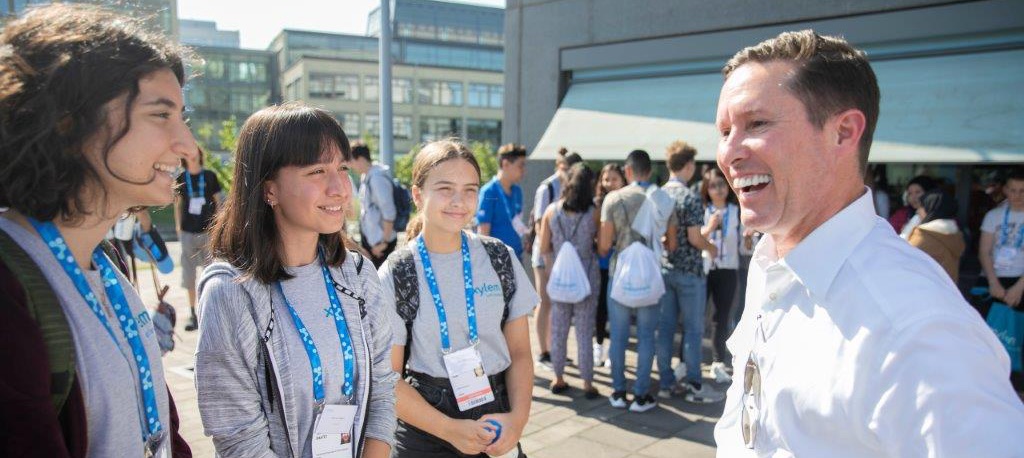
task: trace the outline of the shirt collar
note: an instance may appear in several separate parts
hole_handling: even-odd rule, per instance
[[[813,231],[806,237],[781,260],[777,258],[776,245],[771,235],[766,235],[755,251],[754,258],[760,267],[765,270],[775,264],[788,268],[813,295],[823,298],[838,274],[840,269],[857,247],[862,239],[867,236],[874,226],[877,218],[870,189],[867,188],[864,194]]]

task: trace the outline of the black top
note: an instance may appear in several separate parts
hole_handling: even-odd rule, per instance
[[[177,180],[178,184],[177,193],[182,199],[178,216],[181,230],[193,233],[202,233],[206,231],[216,211],[215,195],[222,190],[214,172],[204,169],[198,174],[183,173]],[[199,216],[189,213],[190,201],[192,197],[203,197],[205,201]],[[204,189],[200,190],[200,173],[205,183]],[[186,183],[186,179],[190,180],[192,196],[189,195],[189,187]]]

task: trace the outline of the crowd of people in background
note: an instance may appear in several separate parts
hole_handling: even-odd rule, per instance
[[[680,140],[665,148],[668,178],[662,183],[649,153],[639,149],[598,169],[563,147],[528,210],[521,185],[529,154],[523,145],[506,144],[496,150],[498,173],[485,184],[476,156],[457,140],[430,141],[415,154],[410,183],[399,184],[362,143],[352,144],[332,113],[297,101],[263,109],[243,123],[234,155],[233,184],[224,199],[217,175],[207,168],[183,117],[184,50],[96,8],[60,4],[39,8],[7,24],[0,38],[0,204],[10,208],[0,218],[0,326],[4,364],[0,379],[0,455],[190,457],[164,377],[159,324],[128,280],[121,252],[103,240],[123,214],[172,203],[182,249],[180,262],[191,313],[185,330],[199,330],[194,375],[202,426],[221,456],[445,457],[460,456],[525,457],[519,442],[529,420],[535,376],[528,316],[534,314],[540,366],[553,371],[552,394],[571,390],[565,367],[577,365],[584,398],[597,399],[594,370],[607,367],[612,380],[609,405],[641,414],[676,396],[693,403],[727,402],[715,436],[721,454],[829,456],[840,450],[854,456],[900,455],[1009,456],[1006,438],[1024,422],[1024,409],[1002,376],[1008,361],[997,339],[954,292],[965,248],[977,244],[986,308],[1019,308],[1024,290],[1024,173],[1014,168],[994,186],[978,228],[964,226],[952,195],[934,179],[922,175],[907,182],[903,206],[891,212],[884,180],[865,172],[879,101],[878,84],[864,54],[838,38],[793,31],[738,52],[728,63],[716,124],[722,137],[716,163],[699,171],[696,148]],[[360,206],[360,243],[353,243],[345,225],[357,195]],[[636,338],[634,380],[627,381],[627,347]],[[418,214],[407,222],[406,185]],[[568,335],[575,327],[576,361],[569,358]],[[727,396],[709,381],[730,385]],[[525,271],[528,252],[534,283]]]

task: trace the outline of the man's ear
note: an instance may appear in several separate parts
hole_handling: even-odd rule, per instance
[[[859,150],[860,140],[864,133],[866,126],[866,119],[864,114],[858,109],[848,109],[834,116],[835,145],[844,148],[850,148],[854,150]]]

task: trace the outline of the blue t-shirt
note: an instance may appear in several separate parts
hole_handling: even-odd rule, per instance
[[[478,224],[490,224],[490,235],[500,240],[512,248],[515,252],[516,256],[521,258],[523,250],[522,242],[512,225],[512,218],[522,212],[523,202],[523,194],[521,188],[514,183],[511,188],[511,195],[505,194],[498,179],[494,178],[481,188],[479,206],[477,217]]]

